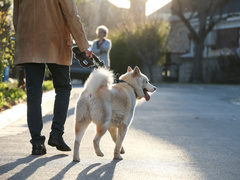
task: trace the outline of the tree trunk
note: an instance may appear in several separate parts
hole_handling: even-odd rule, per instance
[[[193,69],[192,74],[190,80],[190,82],[195,83],[202,83],[203,81],[203,68],[202,70],[203,65],[202,60],[203,62],[203,58],[204,42],[202,41],[198,42],[195,42],[194,56],[193,65]]]

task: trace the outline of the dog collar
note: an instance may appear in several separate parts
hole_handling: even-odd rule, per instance
[[[136,98],[137,96],[137,94],[135,90],[132,85],[131,85],[125,81],[120,79],[116,79],[115,82],[116,83],[125,83],[130,86],[133,90],[135,94]]]

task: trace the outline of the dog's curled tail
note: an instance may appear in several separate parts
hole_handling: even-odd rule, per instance
[[[106,88],[110,89],[112,84],[113,84],[114,80],[114,76],[113,72],[105,68],[100,68],[96,69],[93,69],[95,70],[91,73],[84,86],[84,88],[90,91],[94,91],[102,87],[106,87]]]

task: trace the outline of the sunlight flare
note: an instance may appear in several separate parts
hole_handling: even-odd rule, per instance
[[[145,15],[148,16],[150,15],[159,9],[172,1],[173,0],[147,0],[146,4],[146,8]],[[130,7],[130,0],[120,0],[122,1],[116,0],[107,0],[111,3],[120,8],[124,8],[129,9]]]

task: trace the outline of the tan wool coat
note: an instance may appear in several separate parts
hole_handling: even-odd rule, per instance
[[[71,34],[78,46],[81,51],[85,51],[89,46],[89,44],[84,31],[80,20],[77,14],[76,8],[74,0],[14,0],[13,21],[16,34],[15,39],[15,57],[14,64],[17,65],[25,63],[55,63],[61,65],[70,65],[72,57],[72,41]]]

